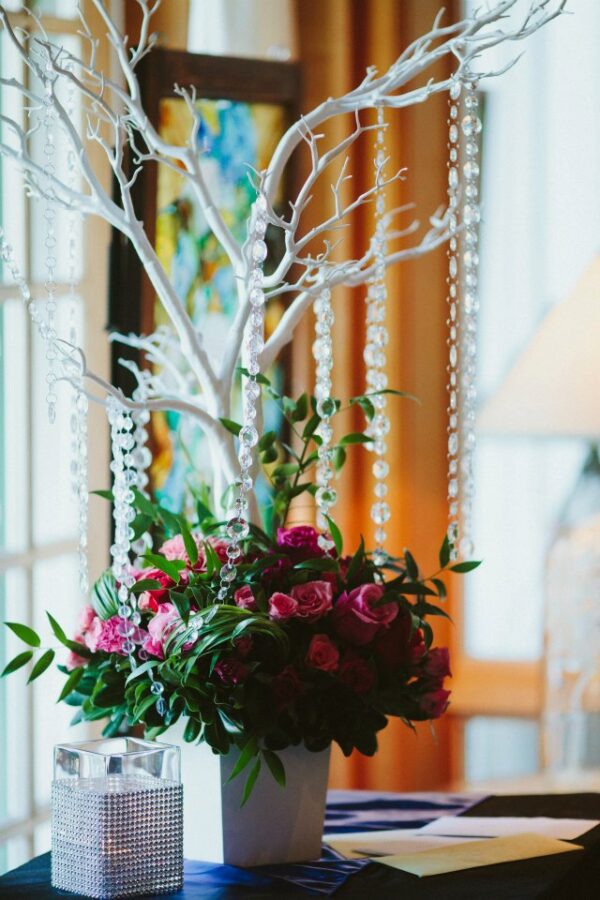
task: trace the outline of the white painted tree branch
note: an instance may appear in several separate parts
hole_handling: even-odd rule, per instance
[[[91,0],[106,29],[106,40],[116,60],[118,73],[113,79],[99,69],[97,61],[100,36],[94,35],[80,12],[84,59],[51,41],[39,19],[29,11],[32,35],[25,36],[11,24],[11,17],[0,3],[0,22],[23,63],[47,93],[58,122],[71,147],[85,188],[79,192],[31,156],[31,131],[2,111],[0,118],[5,133],[0,144],[0,154],[16,162],[23,169],[31,193],[50,202],[105,219],[130,240],[169,318],[173,332],[112,337],[144,353],[147,363],[162,370],[151,375],[152,395],[143,401],[125,397],[119,389],[88,370],[82,351],[66,350],[64,379],[72,382],[82,376],[104,393],[97,401],[114,395],[130,409],[174,410],[193,417],[207,434],[218,486],[226,485],[236,477],[237,463],[233,437],[218,420],[230,416],[232,390],[250,309],[247,297],[250,242],[240,245],[228,228],[205,179],[199,146],[195,87],[175,86],[174,93],[186,104],[192,124],[184,146],[169,144],[145,112],[137,67],[157,42],[150,25],[161,0],[135,0],[141,10],[141,28],[134,48],[112,18],[107,0]],[[361,112],[380,106],[398,109],[423,102],[450,87],[450,79],[430,80],[408,89],[447,56],[456,60],[455,74],[486,78],[499,73],[473,70],[486,51],[500,43],[521,41],[562,13],[566,0],[533,0],[517,27],[503,25],[518,0],[501,0],[463,21],[443,26],[441,11],[429,33],[413,41],[384,74],[370,68],[360,85],[343,96],[327,99],[289,128],[279,142],[265,171],[255,176],[265,196],[271,225],[283,232],[284,254],[264,283],[268,297],[293,297],[263,351],[262,366],[268,367],[288,341],[322,285],[362,285],[372,277],[375,265],[371,246],[359,258],[334,262],[332,240],[350,215],[370,201],[383,182],[381,163],[374,187],[352,196],[347,156],[354,143],[372,127],[361,123]],[[208,226],[230,260],[237,287],[237,307],[220,363],[213,357],[172,284],[142,223],[135,214],[132,187],[148,162],[176,170],[190,187]],[[386,266],[424,254],[448,240],[447,213],[439,209],[430,219],[430,228],[417,244],[389,249]],[[309,151],[310,169],[285,215],[272,208],[291,157],[302,146]],[[308,230],[303,228],[303,216],[314,192],[330,172],[333,164],[341,161],[341,168],[332,186],[333,206],[331,214]],[[56,93],[60,82],[79,94],[88,129],[80,136]],[[321,153],[324,127],[332,118],[354,114],[354,128],[345,139]],[[19,93],[35,118],[44,107],[45,96],[16,78],[0,78],[1,88]],[[108,195],[92,162],[92,146],[100,147],[118,185],[119,202]],[[393,220],[409,208],[403,207],[387,214],[388,241],[406,240],[419,226],[416,220],[403,227],[392,226]],[[323,250],[312,256],[310,245],[322,240]],[[138,379],[144,376],[134,363],[126,363]],[[294,282],[288,279],[293,265],[301,269]],[[401,169],[387,183],[405,176]],[[79,369],[70,371],[79,352]],[[128,153],[134,169],[125,164]]]

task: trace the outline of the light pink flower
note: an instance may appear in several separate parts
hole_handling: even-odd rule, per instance
[[[123,621],[119,616],[114,616],[106,620],[100,622],[100,628],[97,629],[96,620],[92,628],[99,632],[96,643],[96,650],[111,653],[125,654],[122,648],[125,639],[119,632],[122,627]]]
[[[177,560],[184,561],[188,566],[191,564],[188,555],[182,535],[176,535],[164,542],[159,551],[167,560],[172,561]],[[193,532],[192,536],[198,548],[200,558],[204,559],[203,537],[197,532]]]
[[[298,611],[298,603],[294,597],[281,592],[275,592],[269,599],[268,603],[269,607],[269,615],[273,620],[283,621],[287,620],[297,615]]]
[[[326,634],[315,634],[311,640],[305,660],[308,667],[317,669],[327,672],[334,672],[338,667],[340,654],[336,646]]]
[[[245,585],[236,590],[234,594],[234,599],[237,606],[246,610],[255,611],[258,609],[254,595],[251,589],[248,585]]]
[[[88,661],[85,657],[81,656],[73,651],[70,651],[66,661],[66,666],[69,671],[72,671],[73,669],[82,667],[86,665]],[[84,642],[82,634],[77,634],[74,638],[75,641],[84,645]],[[91,607],[85,607],[85,609],[91,609]]]
[[[78,633],[83,634],[88,631],[91,626],[93,621],[96,617],[96,613],[91,605],[85,605],[81,610],[78,621]]]
[[[103,626],[103,622],[99,617],[95,616],[89,625],[83,637],[83,641],[91,652],[96,652],[98,648],[98,644],[102,634]]]
[[[298,616],[305,619],[309,622],[315,621],[330,611],[332,607],[332,600],[333,592],[331,583],[323,580],[313,581],[293,587],[291,591],[291,596],[298,601]]]
[[[149,622],[147,627],[149,635],[155,640],[164,645],[179,618],[179,614],[175,606],[170,603],[165,603],[160,606],[159,611]]]
[[[377,633],[389,625],[396,617],[398,613],[398,605],[392,602],[378,605],[385,591],[382,586],[373,583],[369,583],[352,590],[349,594],[345,592],[339,597],[335,605],[333,614],[336,628],[339,635],[352,644],[363,645],[371,642]]]

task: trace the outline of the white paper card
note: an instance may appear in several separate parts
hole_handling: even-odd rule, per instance
[[[598,820],[540,817],[503,817],[443,816],[420,829],[418,833],[425,835],[440,835],[458,837],[497,837],[514,835],[525,831],[562,840],[574,840],[599,824]]]
[[[432,835],[431,836],[415,834],[411,830],[404,829],[379,832],[368,832],[361,834],[345,834],[338,837],[333,835],[326,836],[325,843],[348,859],[367,858],[376,858],[389,855],[404,855],[452,846],[458,844],[477,840],[477,838],[451,837]]]

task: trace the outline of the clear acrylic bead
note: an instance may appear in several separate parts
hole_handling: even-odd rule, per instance
[[[371,516],[374,522],[379,525],[379,524],[383,525],[390,519],[391,513],[389,505],[387,502],[379,502],[372,505]]]
[[[257,239],[259,240],[255,240],[252,246],[252,257],[255,262],[260,263],[264,262],[267,256],[267,252],[268,252],[266,243],[261,239]]]

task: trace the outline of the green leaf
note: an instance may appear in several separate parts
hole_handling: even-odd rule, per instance
[[[199,526],[205,519],[212,518],[213,514],[209,507],[202,502],[203,501],[198,500],[196,504],[196,508]]]
[[[275,752],[264,748],[261,752],[264,759],[273,777],[280,787],[285,788],[286,784],[286,778],[285,769],[281,760]]]
[[[225,418],[219,418],[219,420],[226,430],[233,434],[234,436],[238,436],[242,428],[241,424],[235,422],[229,419]]]
[[[345,449],[341,446],[336,446],[333,451],[333,456],[332,460],[334,469],[337,473],[342,469],[345,463],[347,458],[347,454]]]
[[[241,751],[234,767],[226,783],[228,783],[238,776],[248,764],[252,758],[256,756],[258,751],[258,745],[256,737],[252,736],[247,741]]]
[[[45,611],[54,634],[61,644],[79,655],[79,656],[88,658],[92,655],[89,649],[84,645],[69,639],[64,632],[60,625],[48,611]]]
[[[303,439],[306,440],[312,436],[319,425],[321,421],[321,417],[315,412],[309,419],[304,428],[302,434]]]
[[[410,552],[406,548],[404,551],[404,559],[407,571],[410,578],[414,581],[418,580],[419,576],[419,572],[418,567],[414,558]]]
[[[447,595],[446,587],[444,583],[441,579],[436,578],[432,578],[431,581],[435,586],[440,600],[444,600]]]
[[[256,376],[254,376],[257,382],[266,386],[271,386],[271,382],[266,376],[259,372]],[[246,378],[250,377],[250,373],[246,368],[242,367],[238,367],[237,371]]]
[[[439,552],[439,562],[441,568],[445,568],[450,560],[451,549],[451,545],[449,539],[448,534],[445,534],[443,542]]]
[[[112,490],[95,490],[90,492],[91,495],[95,495],[111,502],[113,502],[114,498]]]
[[[18,623],[5,622],[4,624],[16,634],[23,642],[32,647],[39,647],[41,642],[39,637],[33,629],[26,625]]]
[[[302,561],[298,563],[293,567],[296,569],[309,569],[317,571],[338,571],[338,565],[337,561],[329,557],[320,557]]]
[[[362,408],[368,421],[372,421],[375,414],[375,408],[372,402],[366,397],[361,395],[361,396],[351,398],[349,402],[351,406],[357,404]]]
[[[28,663],[33,658],[33,651],[25,651],[12,659],[6,666],[0,675],[1,678],[17,670]]]
[[[297,473],[299,469],[298,463],[285,463],[275,467],[271,473],[271,478],[277,478],[288,477]]]
[[[243,807],[251,795],[252,791],[261,769],[261,762],[260,758],[257,758],[246,781],[242,796],[241,806]]]
[[[279,455],[277,450],[275,446],[271,446],[260,454],[260,460],[262,464],[268,464],[276,461]]]
[[[135,499],[135,505],[140,512],[153,520],[155,519],[157,510],[155,505],[136,488],[134,488],[133,491]]]
[[[481,561],[466,561],[464,562],[457,563],[449,567],[451,571],[458,573],[467,573],[475,569],[481,565]]]
[[[346,581],[350,586],[357,577],[364,562],[365,548],[364,538],[361,534],[361,538],[359,546],[350,563],[350,565],[346,574]]]
[[[306,418],[308,411],[308,398],[306,393],[303,393],[296,403],[295,408],[291,415],[292,421],[297,422],[301,421]]]
[[[201,723],[195,719],[189,718],[185,728],[183,737],[185,742],[190,743],[194,742],[198,737],[200,733],[201,727]]]
[[[28,683],[30,683],[44,672],[52,663],[55,657],[55,650],[49,649],[39,658],[34,666],[28,679]]]
[[[180,568],[185,567],[183,561],[172,561],[166,560],[163,556],[147,551],[144,555],[144,559],[154,567],[163,572],[177,584],[180,579]],[[182,566],[177,565],[177,562],[182,562]]]
[[[368,436],[362,433],[352,433],[343,437],[339,442],[339,446],[344,446],[354,444],[365,444],[370,443],[374,440],[373,437]]]
[[[153,519],[146,515],[140,513],[136,516],[131,524],[133,531],[133,536],[132,540],[137,540],[152,527]]]
[[[127,685],[142,675],[159,665],[159,660],[148,660],[137,667],[130,672],[124,684]]]
[[[181,532],[186,552],[192,566],[196,564],[198,560],[198,547],[187,522],[181,515],[180,518]]]
[[[257,450],[260,452],[264,451],[271,447],[274,443],[277,437],[276,432],[271,430],[264,433],[259,440],[257,446]]]
[[[136,705],[132,719],[132,724],[135,724],[140,721],[151,706],[155,705],[157,698],[155,695],[151,694],[137,705]]]
[[[160,506],[158,511],[166,529],[174,535],[179,533],[180,529],[180,521],[178,516],[163,506]]]
[[[325,516],[328,523],[330,533],[335,545],[338,556],[342,556],[343,546],[343,538],[339,528],[333,520],[329,516]]]
[[[119,605],[115,580],[111,571],[102,574],[98,580],[94,584],[90,597],[90,602],[98,616],[104,621],[117,613]]]
[[[69,675],[58,697],[57,702],[60,702],[66,699],[74,690],[83,676],[85,671],[83,667],[79,667],[72,670]]]
[[[136,594],[136,595],[147,591],[163,590],[164,586],[159,580],[149,578],[151,579],[142,579],[134,584],[131,589],[131,593]]]

